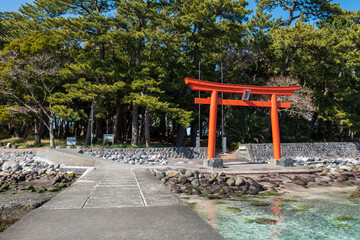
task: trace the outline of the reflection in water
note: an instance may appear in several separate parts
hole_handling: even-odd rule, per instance
[[[201,207],[205,209],[207,209],[207,213],[208,223],[214,227],[216,230],[218,227],[218,225],[216,216],[219,210],[219,205],[215,204],[214,204],[210,201],[201,201]]]
[[[207,200],[202,199],[196,196],[191,196],[191,202],[197,203],[195,209],[203,219],[215,228],[228,240],[249,240],[253,239],[264,240],[302,240],[317,239],[319,240],[360,239],[360,219],[351,221],[333,221],[342,216],[352,216],[355,218],[360,216],[360,204],[355,203],[349,201],[349,197],[350,193],[340,192],[337,194],[328,195],[313,193],[308,196],[296,196],[289,194],[284,194],[282,199],[270,197],[266,200],[274,203],[269,207],[255,207],[251,205],[251,199],[239,199],[239,201],[227,199],[222,199],[222,205],[219,201]],[[273,219],[277,221],[276,224],[257,224],[254,219]],[[307,205],[313,207],[305,211],[291,211],[297,209],[297,205]],[[226,208],[235,207],[241,209],[241,212],[234,213]]]
[[[279,239],[284,229],[286,229],[286,225],[284,224],[286,219],[287,218],[283,215],[281,215],[281,211],[283,210],[283,205],[284,201],[280,200],[276,200],[271,207],[271,213],[273,217],[277,222],[270,227],[270,230],[269,235],[271,238],[272,239]]]

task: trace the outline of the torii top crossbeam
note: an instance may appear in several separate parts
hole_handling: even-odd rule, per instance
[[[195,104],[210,104],[209,125],[208,148],[208,153],[207,158],[210,159],[215,157],[216,127],[217,109],[217,105],[251,106],[258,107],[271,107],[271,113],[272,131],[274,155],[274,159],[278,159],[281,157],[280,144],[280,137],[278,119],[278,113],[277,108],[290,108],[291,104],[277,101],[275,96],[280,95],[289,96],[295,94],[294,93],[300,86],[273,87],[267,86],[239,85],[218,83],[212,82],[189,78],[185,78],[185,83],[190,86],[193,91],[202,91],[211,92],[211,98],[195,98]],[[218,92],[231,93],[244,94],[244,90],[250,90],[251,94],[270,95],[270,101],[260,101],[238,100],[224,99],[218,98]]]
[[[299,86],[286,86],[278,87],[264,86],[246,85],[242,85],[228,84],[212,82],[190,78],[185,78],[185,83],[190,86],[192,90],[197,91],[205,91],[210,92],[214,91],[228,93],[234,93],[243,94],[244,90],[251,89],[251,94],[270,95],[274,94],[279,95],[294,95],[295,90],[299,89]]]

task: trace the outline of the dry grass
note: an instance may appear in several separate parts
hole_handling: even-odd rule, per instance
[[[1,232],[5,231],[8,227],[16,222],[26,215],[27,213],[43,204],[43,202],[39,202],[41,203],[37,203],[21,204],[22,203],[16,204],[11,204],[11,206],[7,205],[8,206],[1,206],[0,209],[0,232]]]
[[[3,146],[7,144],[7,143],[11,143],[12,145],[16,145],[20,147],[36,147],[49,146],[50,144],[50,140],[48,139],[42,139],[40,145],[34,145],[34,136],[29,136],[26,138],[15,138],[15,137],[3,139],[0,140],[0,145]],[[64,139],[55,139],[56,146],[57,145],[66,145],[66,140]]]

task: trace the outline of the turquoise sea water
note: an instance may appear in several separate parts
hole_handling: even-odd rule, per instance
[[[254,239],[259,240],[271,239],[302,240],[316,239],[337,240],[347,239],[352,240],[360,240],[360,206],[358,202],[350,201],[348,192],[342,192],[336,194],[326,193],[321,193],[303,197],[294,196],[289,194],[277,197],[246,199],[240,201],[218,200],[203,200],[199,198],[192,198],[186,201],[191,203],[195,211],[206,221],[219,231],[228,240]],[[259,224],[254,222],[250,223],[244,222],[256,219],[257,218],[266,218],[276,220],[276,224]],[[270,206],[251,206],[251,200],[256,200],[270,203]],[[228,207],[233,207],[240,208],[242,212],[234,212],[228,209]],[[354,218],[353,220],[344,220],[350,216]],[[337,219],[342,216],[343,219]]]

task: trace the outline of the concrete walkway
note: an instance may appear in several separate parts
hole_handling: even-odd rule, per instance
[[[147,170],[136,166],[122,165],[99,159],[82,156],[76,153],[51,150],[46,150],[37,154],[55,163],[65,163],[72,166],[84,166],[95,167],[91,171],[82,177],[78,181],[41,207],[31,212],[0,235],[0,239],[16,240],[53,239],[174,239],[224,239],[221,235],[197,215],[192,209],[182,202],[163,185]]]

